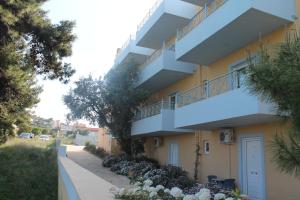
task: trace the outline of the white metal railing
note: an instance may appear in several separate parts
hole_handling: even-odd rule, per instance
[[[159,49],[153,52],[147,59],[139,68],[142,69],[146,67],[146,66],[150,64],[155,60],[162,55],[165,50],[172,51],[176,52],[175,51],[175,43],[169,44],[171,45],[166,46],[164,42],[162,48]]]
[[[225,3],[229,0],[214,0],[209,4],[205,4],[205,5],[192,19],[188,25],[187,25],[177,32],[177,41],[181,40],[185,35],[191,31],[203,21],[209,16],[213,13]]]
[[[245,81],[246,73],[246,68],[236,70],[229,73],[216,78],[212,80],[207,81],[202,85],[198,86],[178,95],[177,98],[177,107],[181,107],[206,99],[210,97],[216,96],[225,92],[237,89],[242,87]]]
[[[165,0],[157,0],[156,2],[148,12],[141,22],[138,24],[137,28],[137,32],[139,31],[146,22],[152,15],[156,10],[163,2]]]
[[[145,106],[139,109],[135,114],[133,121],[137,121],[143,119],[160,114],[161,114],[161,110],[165,109],[166,110],[174,110],[175,108],[175,103],[172,103],[169,101],[162,100],[162,101],[155,103],[151,105]]]

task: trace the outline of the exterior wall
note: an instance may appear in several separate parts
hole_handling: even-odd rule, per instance
[[[191,178],[193,175],[194,168],[193,164],[195,159],[195,144],[196,146],[195,138],[195,134],[193,133],[186,133],[184,134],[162,136],[162,143],[160,147],[155,147],[154,144],[154,139],[151,137],[146,138],[145,149],[146,155],[157,160],[162,165],[167,165],[168,163],[168,147],[171,142],[177,142],[179,145],[179,166],[181,167],[188,172]]]
[[[200,158],[199,175],[200,182],[207,182],[207,176],[212,174],[222,178],[235,178],[239,185],[239,148],[238,143],[227,145],[220,144],[218,130],[210,131],[203,131],[199,130],[191,134],[185,133],[162,136],[163,142],[161,146],[156,148],[154,145],[154,138],[150,136],[146,138],[145,149],[148,156],[158,160],[162,164],[167,164],[168,160],[168,145],[173,141],[177,141],[179,145],[179,157],[180,164],[189,174],[192,178],[194,172],[195,146],[199,135],[199,142],[203,151],[203,142],[207,139],[210,143],[210,154],[202,154]],[[169,95],[175,92],[183,92],[202,84],[204,80],[210,80],[224,74],[228,73],[231,65],[247,58],[250,52],[253,54],[259,50],[261,42],[266,46],[270,46],[282,42],[288,33],[293,33],[295,30],[300,31],[300,1],[295,0],[295,4],[297,11],[298,19],[292,24],[277,30],[270,34],[236,51],[208,66],[198,66],[196,72],[192,75],[158,91],[149,98],[149,102],[155,102],[163,99],[167,99]],[[270,142],[275,134],[288,131],[286,125],[275,122],[270,124],[256,125],[234,128],[237,138],[244,134],[262,134],[264,139],[265,176],[266,194],[268,200],[283,200],[281,199],[293,200],[300,199],[300,181],[289,175],[284,174],[280,172],[272,161],[272,153],[269,147]],[[167,40],[166,44],[170,43]]]
[[[156,148],[154,146],[154,140],[150,137],[146,139],[145,149],[148,156],[159,161],[159,163],[164,165],[168,163],[168,146],[173,140],[179,143],[179,156],[180,166],[189,173],[189,177],[193,177],[194,173],[195,150],[195,146],[198,138],[200,146],[201,152],[199,170],[199,181],[203,183],[207,182],[207,175],[216,175],[221,178],[235,178],[239,186],[239,149],[238,138],[242,135],[253,135],[262,134],[264,139],[265,173],[266,196],[268,200],[280,200],[284,199],[291,200],[296,200],[300,199],[300,194],[299,190],[300,186],[300,181],[292,176],[282,173],[277,169],[275,164],[272,160],[272,153],[270,147],[270,143],[273,137],[276,133],[285,133],[287,129],[285,125],[278,123],[251,126],[235,128],[235,131],[237,139],[235,143],[231,145],[220,144],[218,130],[210,131],[198,131],[194,134],[186,134],[165,136],[161,136],[163,141],[161,146]],[[204,141],[209,141],[210,145],[210,154],[204,154],[203,149]],[[196,133],[200,137],[196,137]]]
[[[113,199],[112,188],[116,188],[115,186],[85,169],[66,157],[67,156],[58,155],[58,175],[59,179],[58,192],[59,192],[58,196],[58,200],[98,200],[100,199],[105,200],[109,200]],[[60,148],[64,148],[64,152],[66,147],[57,147]]]
[[[58,176],[58,200],[66,200],[70,199],[68,197],[67,191],[62,178],[60,174]]]
[[[121,150],[119,145],[116,139],[111,137],[107,132],[105,129],[100,129],[99,133],[99,137],[98,141],[97,146],[102,148],[109,153],[114,154],[120,154],[121,152]]]

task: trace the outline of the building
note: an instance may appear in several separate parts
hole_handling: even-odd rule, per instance
[[[256,53],[259,49],[261,42],[268,45],[273,45],[284,40],[286,35],[295,31],[299,31],[300,23],[300,0],[163,0],[159,0],[139,25],[135,36],[131,36],[118,52],[115,61],[115,66],[121,66],[132,61],[139,65],[139,80],[136,87],[142,87],[152,92],[148,105],[139,110],[132,125],[132,137],[144,137],[146,141],[145,146],[147,155],[158,160],[162,164],[170,164],[183,167],[192,177],[194,170],[196,144],[200,145],[201,153],[198,171],[200,182],[207,182],[207,175],[215,175],[221,178],[233,178],[243,193],[249,194],[250,199],[263,200],[300,199],[300,181],[290,176],[279,172],[272,160],[272,155],[268,145],[275,133],[286,130],[285,125],[281,124],[277,117],[272,105],[265,103],[257,97],[250,95],[243,83],[244,77],[243,70],[247,65],[248,52]]]

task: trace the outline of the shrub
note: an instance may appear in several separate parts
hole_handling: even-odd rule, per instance
[[[140,161],[142,162],[137,162],[132,166],[130,170],[131,174],[130,173],[131,177],[135,178],[143,176],[149,171],[156,169],[157,165],[150,162],[144,161]]]
[[[121,161],[121,157],[120,156],[112,155],[108,155],[110,156],[106,156],[103,160],[102,165],[105,167],[109,168],[113,166],[115,164]]]
[[[95,154],[99,157],[103,159],[104,158],[109,155],[103,148],[99,147],[96,149],[96,150]]]
[[[166,171],[167,172],[167,176],[170,178],[177,178],[183,176],[187,176],[187,172],[182,169],[182,168],[170,165],[165,165],[167,166],[162,166],[162,170]]]
[[[96,154],[97,149],[95,145],[91,144],[88,142],[86,142],[84,149],[85,150],[92,153],[92,154]]]
[[[122,161],[117,163],[113,165],[112,164],[111,171],[112,171],[120,175],[123,175],[128,176],[129,172],[135,163],[131,161]]]
[[[115,199],[126,200],[155,200],[159,199],[164,200],[212,200],[210,199],[219,200],[224,200],[243,199],[241,195],[234,196],[234,198],[230,198],[231,195],[226,195],[222,193],[212,194],[210,190],[206,188],[202,188],[198,191],[194,193],[190,194],[184,194],[182,190],[178,187],[174,187],[170,189],[166,189],[164,186],[160,185],[154,187],[152,180],[145,180],[143,183],[139,182],[135,183],[133,188],[127,189],[123,188],[117,191],[116,191],[114,195]]]

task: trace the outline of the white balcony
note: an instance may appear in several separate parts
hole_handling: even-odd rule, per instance
[[[181,0],[192,4],[194,4],[200,6],[204,6],[204,5],[212,2],[214,0]]]
[[[145,62],[148,57],[152,54],[153,54],[154,50],[152,49],[141,47],[137,46],[135,41],[135,37],[134,36],[130,36],[129,38],[124,44],[118,51],[115,61],[115,65],[122,65],[126,64],[131,63],[139,65]]]
[[[177,35],[176,52],[176,59],[183,61],[200,64],[208,65],[247,45],[248,44],[257,40],[261,37],[294,21],[296,17],[295,6],[295,0],[214,0],[212,3],[204,7],[193,19],[189,24],[179,31]]]
[[[162,89],[194,73],[196,68],[196,65],[175,60],[175,54],[174,49],[170,48],[169,49],[163,48],[157,51],[151,56],[149,58],[140,68],[139,79],[136,87],[141,87],[152,92]]]
[[[187,24],[193,16],[197,13],[197,9],[194,5],[184,2],[180,0],[159,0],[152,8],[147,14],[140,24],[139,23],[138,28],[136,36],[137,45],[145,47],[154,49],[158,49],[162,47],[163,42],[170,38],[172,36],[176,35],[176,31],[180,28]]]
[[[169,134],[189,132],[192,130],[179,129],[175,129],[174,122],[174,105],[172,106],[169,102],[163,101],[162,101],[155,104],[151,105],[145,107],[140,109],[140,110],[136,115],[134,120],[132,123],[131,134],[132,136],[149,135],[149,134],[154,135],[158,135]]]
[[[175,111],[175,128],[201,129],[210,130],[219,128],[244,126],[254,124],[267,123],[278,119],[274,110],[275,110],[273,105],[265,103],[257,97],[249,94],[247,89],[243,86],[243,82],[239,73],[235,71],[231,73],[210,81],[206,84],[192,89],[178,96],[177,108]]]

